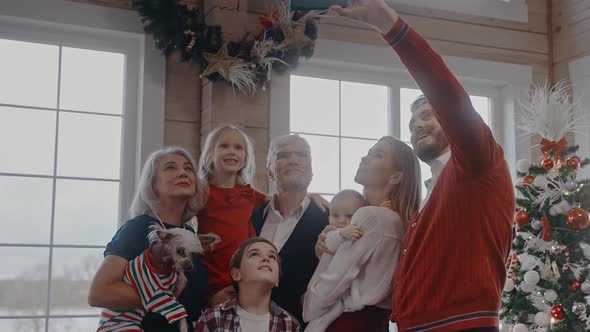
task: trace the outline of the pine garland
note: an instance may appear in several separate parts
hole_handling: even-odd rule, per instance
[[[244,86],[230,79],[230,83],[242,90],[250,89],[252,93],[256,86],[264,86],[270,77],[268,64],[272,62],[272,69],[279,73],[294,69],[298,66],[300,57],[310,58],[313,54],[314,43],[317,38],[318,22],[317,16],[305,16],[303,12],[291,12],[283,9],[283,15],[290,15],[291,24],[304,24],[304,36],[308,38],[311,42],[300,47],[272,48],[266,55],[266,61],[255,57],[254,50],[257,42],[268,40],[274,42],[270,45],[280,45],[286,38],[284,28],[272,19],[278,12],[273,12],[260,18],[261,22],[261,32],[253,38],[245,38],[240,41],[223,41],[221,25],[205,25],[203,13],[198,8],[188,8],[185,4],[181,4],[174,0],[132,0],[132,7],[137,10],[145,27],[145,32],[154,36],[156,46],[165,56],[175,51],[180,51],[182,60],[199,64],[203,71],[209,64],[204,53],[218,53],[223,47],[227,47],[228,56],[243,63],[239,70],[250,71],[245,75],[248,81]],[[226,79],[220,72],[214,72],[205,76],[210,80],[216,81]],[[236,66],[229,70],[238,70]],[[280,4],[286,7],[286,2]],[[263,22],[266,16],[266,23]]]

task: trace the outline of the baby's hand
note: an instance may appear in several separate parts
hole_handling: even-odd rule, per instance
[[[355,225],[352,224],[340,229],[339,232],[342,237],[349,240],[357,240],[362,237],[363,233],[361,229]]]

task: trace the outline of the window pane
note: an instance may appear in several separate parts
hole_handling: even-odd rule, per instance
[[[470,95],[471,103],[472,101],[473,106],[478,114],[481,116],[485,123],[489,125],[490,121],[490,98],[485,96],[480,96]]]
[[[410,137],[411,135],[409,127],[411,116],[411,104],[423,93],[417,89],[401,88],[400,91],[400,139],[404,141],[410,141]]]
[[[388,116],[388,88],[385,86],[347,82],[342,81],[341,84],[341,106],[342,110],[341,129],[341,135],[348,136],[366,138],[379,138],[388,134],[389,123]]]
[[[99,318],[97,317],[95,318],[58,318],[60,319],[53,318],[49,319],[49,332],[67,332],[90,331],[95,331],[98,326]]]
[[[362,186],[353,181],[358,169],[362,157],[366,155],[371,147],[377,142],[370,140],[348,139],[342,138],[342,156],[341,160],[342,174],[342,189],[353,189],[362,193]]]
[[[45,244],[49,243],[51,219],[52,189],[52,180],[50,179],[0,176],[0,202],[4,202],[0,206],[0,226],[2,230],[0,233],[0,243],[14,243]]]
[[[124,54],[63,47],[62,52],[62,71],[60,93],[60,109],[116,114],[122,114],[124,71]]]
[[[57,100],[58,66],[59,46],[23,42],[4,39],[0,39],[0,79],[0,103],[51,108],[56,108]]]
[[[290,83],[290,131],[322,134],[339,135],[339,81],[298,76],[292,75]]]
[[[118,228],[119,182],[65,180],[58,180],[56,186],[54,244],[106,245]]]
[[[45,319],[0,319],[0,331],[21,332],[45,332]]]
[[[118,179],[120,175],[121,129],[122,118],[117,117],[60,112],[58,156],[58,175],[65,176],[85,177]]]
[[[2,268],[0,271],[0,295],[0,315],[44,315],[46,311],[47,297],[48,257],[49,248],[22,248],[0,247],[0,257],[2,257]]]
[[[322,197],[328,201],[329,202],[331,202],[333,198],[336,195],[321,195],[321,197]]]
[[[70,315],[100,313],[100,308],[91,308],[87,303],[88,292],[91,281],[95,273],[103,259],[102,249],[83,249],[55,248],[53,252],[52,281],[50,315]]]
[[[312,158],[313,179],[308,189],[311,192],[326,193],[337,193],[339,189],[339,171],[339,145],[338,138],[310,135],[300,135],[307,140],[310,146]]]
[[[27,174],[52,175],[54,163],[55,127],[56,112],[34,110],[6,107],[0,107],[0,156],[0,172]]]

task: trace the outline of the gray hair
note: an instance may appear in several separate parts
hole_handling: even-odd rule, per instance
[[[199,160],[198,173],[199,177],[207,181],[208,182],[212,180],[214,175],[214,162],[213,158],[215,146],[220,135],[226,130],[233,130],[239,133],[242,137],[244,141],[245,156],[242,169],[237,173],[236,180],[236,184],[239,185],[253,184],[255,171],[255,158],[253,145],[248,135],[236,126],[230,124],[226,124],[216,128],[209,133],[207,137]]]
[[[194,169],[196,164],[190,153],[184,148],[177,146],[168,146],[153,152],[147,159],[141,172],[139,184],[129,211],[131,218],[154,211],[156,213],[159,209],[159,200],[154,191],[153,185],[157,172],[158,163],[161,158],[167,155],[174,154],[180,155],[186,158]],[[206,192],[207,186],[205,182],[197,176],[195,176],[195,194],[187,203],[183,212],[182,221],[187,222],[204,206],[206,199]]]
[[[424,95],[420,95],[413,101],[410,107],[410,109],[412,113],[416,111],[417,109],[425,104],[430,103]]]
[[[306,139],[296,134],[285,135],[276,137],[272,139],[269,145],[269,148],[267,156],[267,168],[274,164],[276,160],[278,150],[285,145],[294,144],[298,142],[304,144],[308,152],[312,152],[310,146]]]

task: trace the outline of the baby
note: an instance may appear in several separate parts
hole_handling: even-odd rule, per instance
[[[367,205],[365,198],[359,193],[353,190],[343,190],[333,197],[330,206],[330,213],[329,220],[330,224],[338,228],[327,233],[325,241],[327,248],[331,253],[335,253],[342,243],[347,240],[357,241],[362,235],[362,230],[355,225],[351,224],[351,220],[353,215],[358,209]],[[332,308],[327,314],[318,319],[312,320],[304,331],[318,332],[322,332],[337,318],[344,312],[344,307],[341,303]],[[310,285],[316,284],[319,275],[327,270],[332,259],[330,254],[325,253],[320,257],[320,261],[310,281]],[[304,304],[303,318],[305,319],[306,313]]]
[[[327,233],[325,242],[328,249],[331,253],[335,253],[339,246],[346,240],[358,240],[362,235],[362,231],[355,225],[351,225],[351,220],[354,213],[360,208],[367,205],[365,198],[359,193],[353,190],[343,190],[334,196],[331,202],[330,209],[329,224],[339,228]],[[316,273],[320,270],[318,265]]]

